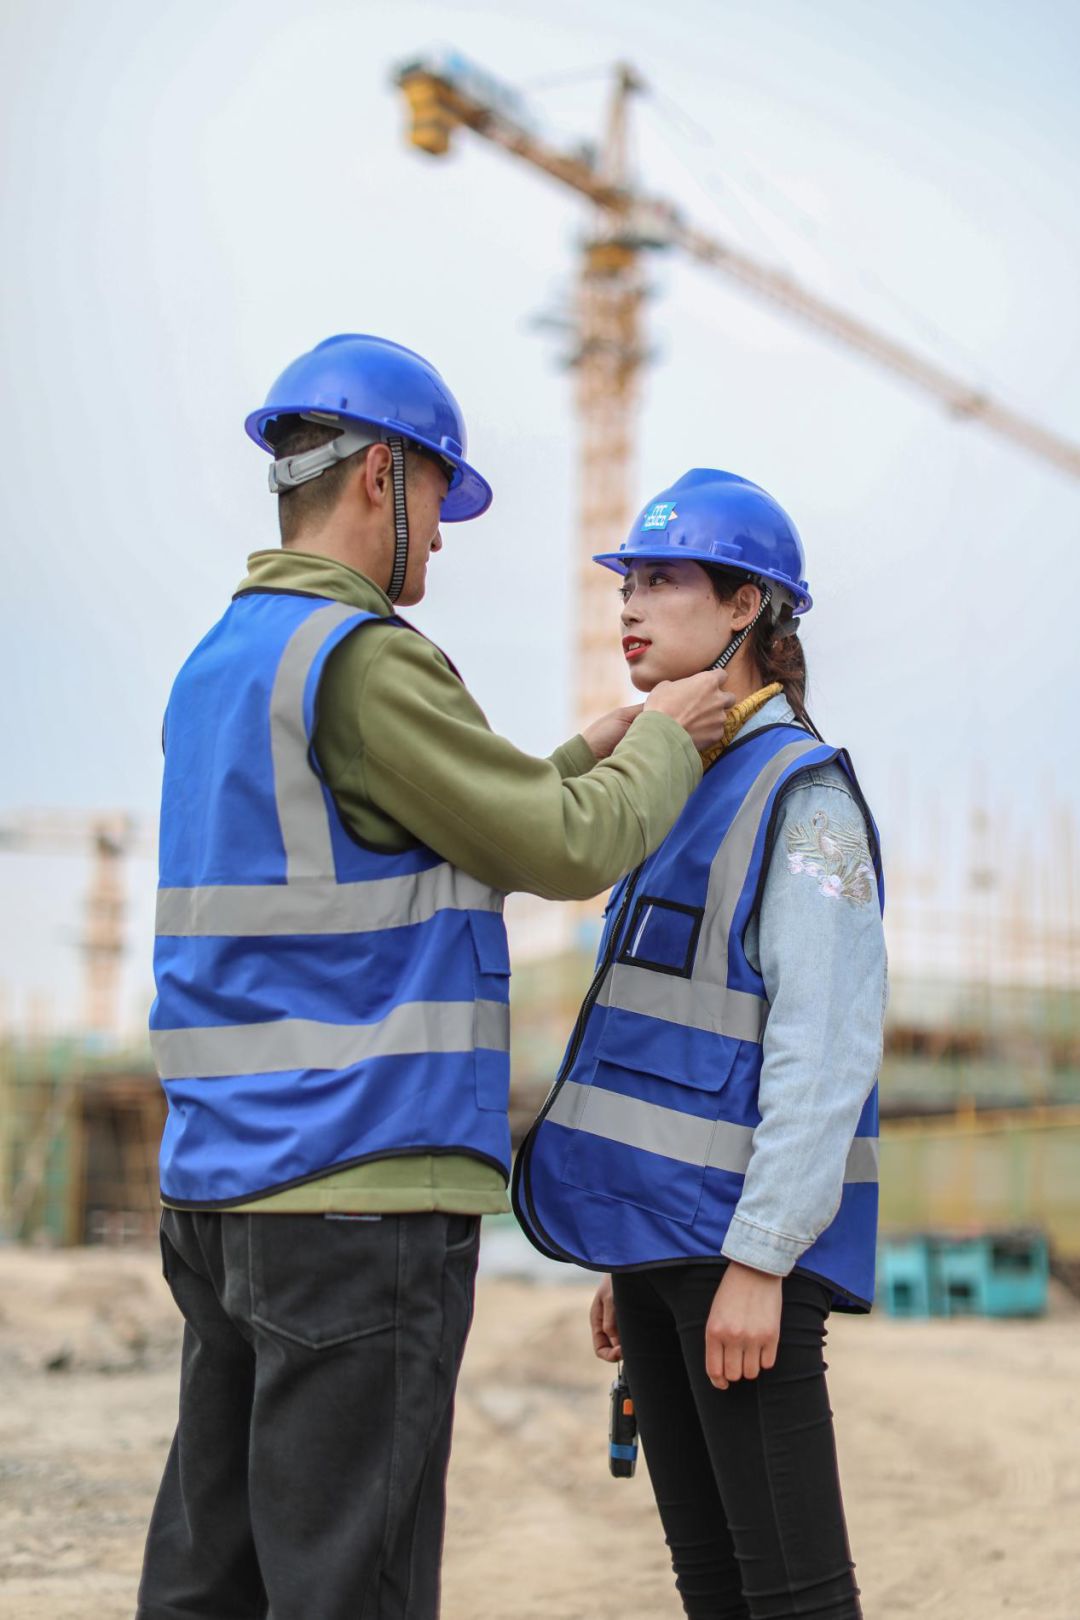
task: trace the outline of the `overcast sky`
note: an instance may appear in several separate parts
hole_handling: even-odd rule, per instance
[[[585,213],[568,192],[470,137],[441,165],[406,148],[394,62],[448,42],[525,93],[557,136],[598,131],[605,84],[577,72],[628,58],[656,91],[634,109],[640,175],[701,223],[1070,436],[1080,438],[1078,10],[1049,0],[908,0],[892,8],[845,0],[453,4],[335,0],[5,0],[0,11],[4,510],[3,683],[7,726],[0,813],[25,806],[122,807],[153,818],[160,779],[160,716],[176,666],[226,604],[249,552],[276,539],[263,455],[244,436],[241,422],[288,360],[336,330],[376,330],[431,356],[467,410],[473,458],[497,491],[486,518],[448,531],[417,621],[449,650],[496,727],[540,752],[569,729],[567,621],[578,508],[572,382],[533,323],[568,294]],[[850,748],[888,839],[900,851],[931,816],[958,814],[974,792],[1033,849],[1043,840],[1045,795],[1076,808],[1080,793],[1073,711],[1079,484],[969,424],[701,269],[657,258],[635,495],[641,501],[694,465],[718,465],[761,481],[796,517],[816,603],[805,632],[818,725]],[[33,988],[71,1001],[82,865],[5,855],[0,977],[21,1004]],[[151,877],[137,867],[131,999],[146,985]]]

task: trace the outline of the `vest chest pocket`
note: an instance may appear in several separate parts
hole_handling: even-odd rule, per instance
[[[721,1096],[735,1062],[736,1042],[717,1041],[711,1062],[687,1068],[676,1053],[665,1052],[663,1034],[654,1022],[647,1030],[637,1021],[610,1020],[598,1045],[596,1065],[590,1083],[576,1085],[566,1122],[573,1130],[561,1173],[565,1184],[690,1225],[698,1213],[706,1172],[717,1133],[744,1130],[720,1120]]]
[[[617,959],[622,964],[634,965],[671,975],[688,978],[692,973],[704,909],[649,895],[642,895],[637,898]]]
[[[478,1106],[483,1109],[506,1112],[509,1099],[509,991],[510,965],[504,923],[500,912],[468,912],[467,916],[474,957],[476,996],[475,1055],[476,1095]]]

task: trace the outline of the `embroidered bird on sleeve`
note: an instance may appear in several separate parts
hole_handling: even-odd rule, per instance
[[[796,823],[787,828],[786,839],[788,867],[792,874],[808,873],[817,883],[821,893],[830,900],[844,898],[857,905],[868,903],[875,894],[876,877],[871,860],[865,827],[861,820],[836,821],[822,810],[817,810],[807,823]]]

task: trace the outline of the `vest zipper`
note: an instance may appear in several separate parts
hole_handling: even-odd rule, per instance
[[[609,938],[608,946],[582,1003],[569,1048],[554,1085],[537,1120],[536,1125],[545,1117],[572,1067],[582,1043],[588,1018],[597,998],[604,979],[614,959],[624,918],[643,868],[643,863],[632,873],[615,917]]]
[[[572,1068],[583,1040],[588,1018],[594,1006],[604,979],[614,960],[625,915],[644,866],[644,861],[631,874],[613,922],[607,947],[581,1006],[568,1050],[550,1092],[519,1150],[512,1192],[515,1205],[519,1192],[528,1206],[529,1224],[535,1237],[543,1231],[536,1218],[527,1184],[528,1157],[535,1134],[545,1118]],[[547,1250],[552,1256],[581,1263],[578,1259],[562,1250],[544,1233],[545,1241],[552,1246]]]

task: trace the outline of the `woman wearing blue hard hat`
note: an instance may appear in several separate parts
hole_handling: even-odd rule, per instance
[[[703,755],[704,777],[661,847],[613,890],[595,972],[553,1091],[517,1157],[514,1206],[532,1242],[546,1254],[606,1272],[591,1309],[594,1351],[602,1360],[623,1361],[684,1609],[693,1620],[771,1620],[812,1613],[820,1620],[846,1620],[861,1614],[844,1520],[822,1350],[829,1311],[867,1312],[873,1295],[877,1197],[877,1087],[885,987],[878,836],[846,753],[823,742],[808,717],[800,619],[811,607],[801,544],[791,519],[760,487],[726,473],[698,468],[648,503],[620,551],[594,559],[622,574],[622,645],[633,683],[641,691],[694,670],[726,666],[734,705],[721,743]]]

